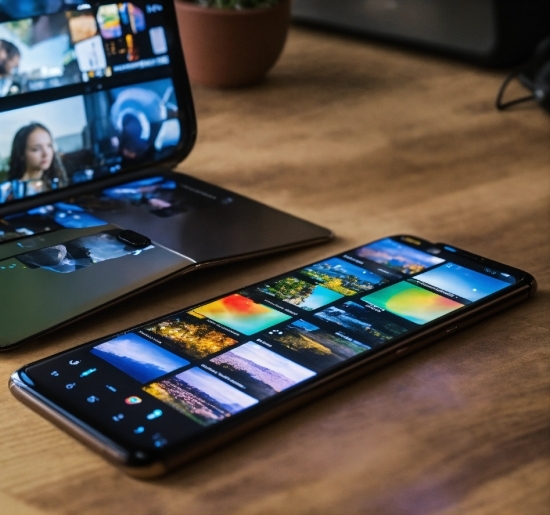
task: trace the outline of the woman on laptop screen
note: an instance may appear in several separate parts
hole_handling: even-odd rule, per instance
[[[8,195],[14,198],[19,198],[40,193],[61,187],[65,187],[69,181],[67,174],[61,161],[55,150],[51,133],[44,125],[34,122],[19,129],[14,138],[10,157],[8,178],[11,183],[11,191]]]

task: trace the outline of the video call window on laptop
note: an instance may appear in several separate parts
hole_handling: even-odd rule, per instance
[[[165,3],[135,2],[116,3],[75,0],[0,0],[0,153],[0,205],[5,203],[111,175],[136,166],[165,160],[180,150],[192,124],[178,104],[172,54],[181,50],[169,42],[178,36],[170,32],[178,29],[174,24],[166,23]]]

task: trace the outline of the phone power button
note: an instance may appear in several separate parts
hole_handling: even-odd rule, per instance
[[[459,327],[460,326],[456,325],[446,330],[446,334],[449,334],[455,332]]]
[[[408,353],[410,349],[408,347],[404,347],[400,349],[399,349],[395,352],[395,356],[398,357],[400,357]]]

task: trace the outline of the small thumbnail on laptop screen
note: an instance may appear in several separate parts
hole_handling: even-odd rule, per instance
[[[163,3],[134,2],[130,3],[86,2],[79,0],[0,0],[0,151],[0,204],[112,174],[134,165],[162,160],[172,153],[182,138],[182,125],[173,81],[166,23]]]

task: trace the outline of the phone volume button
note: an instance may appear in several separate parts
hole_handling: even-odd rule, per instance
[[[459,327],[460,326],[456,325],[446,330],[446,334],[449,334],[456,331]]]
[[[399,349],[395,352],[395,356],[398,357],[400,357],[408,353],[410,349],[408,348],[410,347],[404,347],[400,349]]]

